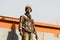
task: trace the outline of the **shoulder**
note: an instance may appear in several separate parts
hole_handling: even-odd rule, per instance
[[[26,18],[26,15],[21,15],[20,18]]]
[[[23,15],[21,15],[20,18],[25,16]]]

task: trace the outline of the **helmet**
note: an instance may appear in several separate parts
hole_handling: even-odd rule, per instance
[[[26,8],[30,8],[30,9],[32,13],[32,9],[30,5],[28,5],[25,7],[25,11],[28,9]]]

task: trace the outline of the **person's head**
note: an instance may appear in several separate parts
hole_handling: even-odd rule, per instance
[[[27,5],[25,8],[25,12],[28,13],[32,12],[32,7],[31,9],[30,5]]]

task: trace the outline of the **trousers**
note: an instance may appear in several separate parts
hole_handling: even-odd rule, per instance
[[[32,33],[24,32],[22,38],[22,40],[34,40],[34,34]]]

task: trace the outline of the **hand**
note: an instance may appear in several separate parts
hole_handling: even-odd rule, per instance
[[[38,40],[37,32],[34,32],[36,40]]]
[[[20,32],[20,35],[23,36],[23,32]]]
[[[34,34],[37,34],[37,32],[34,32]]]
[[[19,31],[20,33],[20,28]]]
[[[35,36],[36,40],[38,40],[38,36],[37,35]]]

